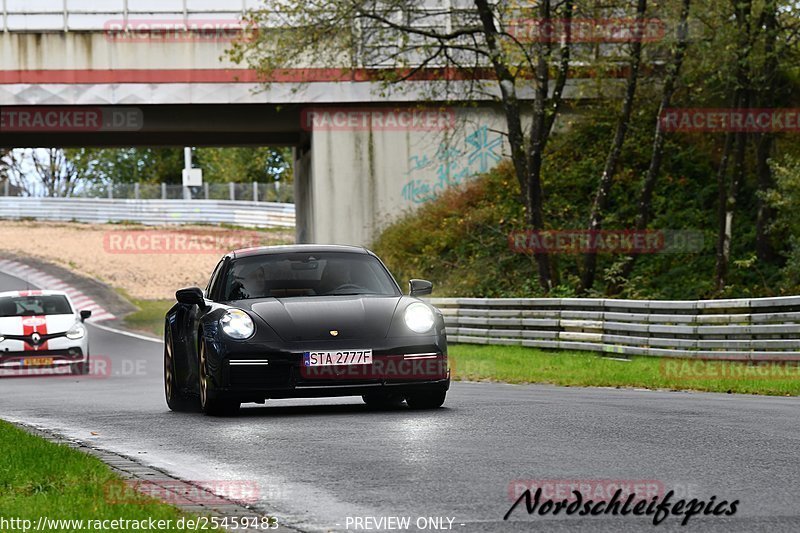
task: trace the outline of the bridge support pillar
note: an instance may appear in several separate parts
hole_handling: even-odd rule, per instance
[[[383,228],[403,214],[424,204],[448,188],[462,184],[475,175],[488,171],[502,159],[507,151],[502,132],[502,114],[491,108],[450,109],[452,121],[448,128],[414,129],[385,128],[381,129],[315,129],[311,136],[310,150],[296,158],[295,177],[296,228],[298,242],[334,243],[370,246]]]

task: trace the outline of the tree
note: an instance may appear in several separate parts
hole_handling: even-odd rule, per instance
[[[95,182],[105,184],[112,183],[180,183],[184,164],[183,148],[174,147],[129,147],[125,148],[104,148],[96,151],[96,161],[92,178]]]
[[[241,182],[286,180],[291,181],[291,158],[290,149],[284,148],[254,147],[198,147],[193,150],[193,165],[203,169],[205,182]],[[93,179],[98,182],[135,183],[180,183],[184,164],[184,148],[166,147],[131,147],[129,148],[107,148],[96,150],[93,168]]]
[[[730,131],[726,136],[724,159],[725,164],[720,166],[718,177],[719,196],[718,213],[718,230],[715,274],[716,290],[722,293],[727,282],[733,236],[733,224],[739,190],[744,177],[748,134],[743,131]],[[733,8],[738,38],[735,69],[733,107],[738,110],[746,110],[750,106],[752,85],[749,70],[750,53],[753,43],[752,0],[731,0]],[[730,177],[726,179],[727,163],[732,149],[733,151],[733,165]]]
[[[6,182],[10,182],[11,177],[11,173],[12,149],[6,148],[0,148],[0,186],[4,187]]]
[[[760,76],[757,81],[759,106],[764,107],[776,106],[786,102],[786,82],[780,78],[778,67],[780,55],[785,51],[778,41],[780,30],[778,26],[778,15],[779,5],[777,0],[766,0],[762,13],[764,38],[763,51],[764,57]],[[770,241],[769,230],[775,215],[774,211],[765,199],[766,193],[774,187],[774,180],[769,162],[773,150],[775,135],[770,132],[762,132],[757,136],[756,159],[756,171],[758,183],[756,233],[756,251],[758,259],[762,261],[771,261],[775,255],[774,247]]]
[[[93,150],[85,148],[68,152],[59,148],[34,148],[9,151],[5,157],[10,183],[24,195],[31,196],[67,197],[72,195],[76,187],[92,173],[93,167]]]
[[[386,90],[403,90],[400,82],[433,77],[445,82],[427,96],[433,101],[468,102],[478,98],[497,100],[502,106],[515,175],[520,187],[528,225],[534,232],[546,229],[541,173],[544,151],[561,107],[563,92],[569,75],[572,44],[569,25],[574,9],[572,0],[554,3],[549,0],[541,0],[535,4],[495,2],[476,0],[471,4],[461,2],[427,7],[423,2],[352,0],[285,0],[278,10],[259,10],[251,13],[250,23],[259,30],[234,44],[228,55],[236,62],[244,62],[261,72],[266,84],[274,73],[291,66],[321,65],[341,67],[344,78],[359,68],[368,68]],[[558,39],[525,36],[524,28],[550,24],[555,20],[567,21],[566,30]],[[545,253],[535,253],[539,284],[545,292],[551,289],[552,283],[549,258]],[[532,85],[533,99],[520,96]],[[530,117],[529,125],[525,125],[524,117]]]
[[[276,148],[229,147],[221,148],[200,147],[195,150],[195,166],[203,169],[205,179],[210,182],[267,182],[282,181],[288,183],[292,182],[291,150],[287,148]]]
[[[792,83],[785,80],[793,76],[786,70],[797,57],[797,29],[796,6],[781,5],[775,0],[756,2],[752,0],[731,0],[729,8],[734,22],[735,34],[731,40],[734,44],[733,64],[727,73],[730,96],[734,109],[745,110],[754,107],[776,108],[791,101]],[[747,183],[748,175],[755,176],[756,204],[755,253],[760,261],[769,261],[775,256],[768,236],[774,213],[764,197],[774,184],[769,161],[773,154],[776,134],[767,129],[756,133],[745,131],[731,131],[726,134],[718,177],[719,196],[718,205],[718,227],[715,269],[715,286],[718,293],[725,291],[729,281],[729,272],[735,235],[734,222],[738,217],[740,191]],[[754,157],[748,158],[753,149]]]
[[[681,5],[677,31],[677,39],[663,84],[661,99],[655,120],[655,130],[649,167],[643,181],[638,203],[638,209],[635,221],[635,229],[639,231],[647,229],[651,216],[653,195],[660,171],[664,153],[665,133],[661,125],[662,113],[670,107],[685,55],[689,40],[688,29],[688,19],[691,0],[681,0]],[[612,292],[617,293],[620,289],[620,283],[629,278],[633,270],[638,255],[634,254],[628,256],[623,260],[620,271],[619,279],[612,288]]]
[[[611,147],[608,154],[603,171],[600,177],[594,199],[588,225],[589,232],[598,232],[601,228],[604,214],[608,206],[610,193],[614,177],[621,155],[622,148],[630,123],[639,75],[639,70],[641,62],[644,18],[647,7],[647,0],[637,0],[635,32],[632,40],[625,94]],[[597,251],[590,250],[584,257],[584,267],[581,284],[581,288],[584,293],[592,289],[595,280],[597,259]]]

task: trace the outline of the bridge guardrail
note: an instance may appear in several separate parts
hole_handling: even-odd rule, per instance
[[[439,308],[444,316],[449,341],[457,343],[513,345],[574,350],[584,350],[614,354],[728,360],[800,361],[800,296],[768,298],[686,301],[559,298],[484,299],[474,298],[430,298],[430,303]]]
[[[235,182],[204,182],[202,186],[194,187],[186,187],[181,185],[164,183],[127,183],[123,182],[89,183],[82,183],[67,194],[58,194],[48,193],[41,185],[35,186],[28,184],[25,188],[6,180],[0,180],[0,196],[27,197],[59,197],[80,198],[169,200],[180,199],[191,200],[193,199],[293,203],[293,185],[279,182],[251,182],[247,183]]]
[[[282,203],[211,200],[145,200],[78,198],[4,197],[0,197],[0,218],[11,219],[29,218],[43,220],[91,222],[97,223],[120,222],[134,222],[148,225],[209,223],[216,224],[228,224],[247,227],[280,227],[293,228],[295,224],[295,205]]]

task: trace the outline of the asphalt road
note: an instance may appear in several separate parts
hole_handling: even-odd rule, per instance
[[[0,378],[0,414],[2,418],[37,424],[139,459],[191,480],[240,480],[260,485],[260,506],[278,515],[282,522],[306,530],[346,530],[347,517],[411,517],[411,531],[418,517],[450,517],[454,531],[671,531],[800,531],[800,439],[798,435],[800,403],[797,398],[465,383],[454,383],[444,408],[428,412],[369,412],[357,398],[270,401],[264,406],[246,406],[238,418],[218,419],[196,414],[176,414],[167,410],[162,393],[161,344],[90,327],[93,357],[107,364],[102,376]],[[741,501],[733,517],[696,516],[683,528],[678,517],[669,517],[656,528],[648,517],[602,515],[597,517],[527,515],[522,505],[505,522],[502,518],[512,503],[508,486],[516,480],[584,480],[594,487],[607,486],[597,480],[646,482],[675,490],[678,497]],[[19,287],[19,281],[0,274],[0,290]]]

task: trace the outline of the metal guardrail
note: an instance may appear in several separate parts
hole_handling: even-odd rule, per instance
[[[430,302],[441,310],[445,318],[448,339],[455,343],[517,345],[534,347],[605,352],[617,354],[706,359],[792,361],[800,360],[800,296],[767,298],[688,301],[657,301],[571,298],[563,299],[534,298],[530,299],[431,298]]]
[[[70,31],[101,30],[107,28],[109,21],[160,20],[188,24],[194,21],[237,19],[245,15],[248,9],[254,9],[261,6],[260,0],[235,0],[231,1],[175,0],[160,3],[156,0],[107,0],[91,3],[85,1],[65,0],[39,0],[35,2],[18,1],[14,2],[3,1],[0,10],[2,18],[2,31]]]
[[[293,228],[295,224],[295,204],[259,202],[208,200],[139,200],[117,199],[71,198],[5,197],[0,197],[0,218],[13,219],[28,218],[42,220],[71,221],[105,223],[112,222],[133,222],[150,225],[210,223],[215,224],[229,224],[247,227],[280,227]]]
[[[180,199],[190,200],[194,199],[293,203],[293,185],[275,181],[267,183],[251,182],[247,183],[227,182],[212,183],[204,182],[202,186],[192,187],[163,183],[129,183],[117,182],[97,184],[82,184],[66,194],[53,194],[39,184],[22,187],[7,179],[0,181],[0,196],[31,197],[107,198],[112,199],[159,199],[163,200]]]

